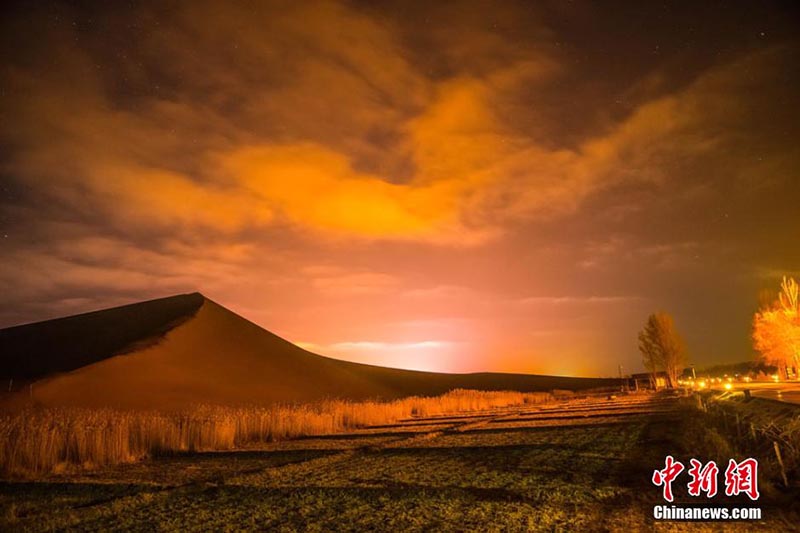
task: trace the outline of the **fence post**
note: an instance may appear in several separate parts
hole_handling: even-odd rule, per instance
[[[773,441],[774,449],[777,459],[778,463],[780,467],[783,481],[785,487],[788,488],[789,485],[780,451],[777,441]]]

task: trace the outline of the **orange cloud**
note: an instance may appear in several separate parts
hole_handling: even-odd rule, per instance
[[[121,106],[89,54],[60,34],[53,35],[62,67],[46,73],[11,70],[6,79],[13,95],[0,136],[17,148],[7,166],[48,199],[79,209],[96,210],[117,229],[152,231],[182,228],[189,234],[201,232],[232,234],[288,225],[322,238],[413,241],[455,245],[476,245],[495,237],[516,220],[548,218],[574,212],[587,197],[614,184],[631,180],[658,181],[664,160],[710,151],[719,141],[708,121],[724,121],[732,106],[720,97],[720,79],[729,80],[736,66],[708,73],[683,91],[642,103],[633,113],[573,147],[553,147],[528,134],[501,112],[523,92],[533,92],[528,105],[536,106],[536,91],[561,75],[557,58],[536,51],[521,55],[492,37],[474,37],[494,51],[493,63],[483,58],[479,69],[432,80],[407,61],[397,29],[340,4],[325,2],[310,8],[299,7],[256,14],[271,30],[268,39],[252,20],[238,30],[243,14],[234,6],[221,12],[212,4],[202,4],[170,21],[175,33],[156,33],[135,51],[145,60],[155,60],[154,50],[160,50],[159,65],[175,66],[163,76],[174,85],[172,97],[146,96],[133,110]],[[218,52],[220,31],[231,30],[238,52],[233,63]],[[288,75],[277,79],[261,76],[248,59],[273,69],[286,66]],[[209,63],[198,62],[186,44],[192,34]],[[342,39],[334,21],[359,40]],[[210,26],[200,13],[220,14]],[[282,64],[279,55],[286,54],[295,62]],[[400,177],[393,170],[405,165],[407,171]],[[127,64],[137,77],[148,75]]]
[[[304,143],[292,145],[242,148],[223,156],[222,170],[236,186],[251,192],[258,201],[280,213],[293,223],[317,231],[368,238],[435,240],[457,239],[463,229],[460,224],[458,211],[448,190],[440,185],[394,184],[375,176],[356,172],[344,156],[323,147]]]
[[[589,48],[587,35],[545,25],[547,8],[440,2],[423,13],[335,1],[234,3],[199,1],[163,9],[158,3],[138,2],[132,7],[59,5],[53,18],[48,8],[22,7],[0,23],[7,50],[0,71],[0,180],[0,236],[6,253],[0,265],[0,291],[6,299],[2,317],[38,317],[37,310],[111,304],[197,288],[281,333],[332,344],[347,338],[399,343],[482,334],[487,353],[547,353],[578,353],[559,347],[560,335],[526,341],[530,331],[613,330],[593,318],[575,325],[569,317],[587,308],[602,318],[642,304],[612,297],[658,290],[641,271],[677,277],[708,252],[707,238],[741,242],[750,234],[751,254],[768,267],[797,264],[790,255],[775,261],[797,216],[772,208],[792,194],[775,194],[796,176],[793,67],[796,51],[779,47],[732,50],[725,63],[709,53],[704,62],[673,55],[683,74],[670,76],[669,64],[637,52],[629,43],[608,43],[645,61],[641,63]],[[709,208],[733,198],[745,206],[736,223]],[[429,322],[422,330],[393,330],[390,321],[410,323],[416,319]],[[609,354],[624,352],[631,337],[624,331]],[[771,235],[754,228],[775,212]],[[748,211],[751,196],[760,191],[760,211]],[[519,304],[519,294],[554,296]],[[559,16],[584,24],[570,6]],[[304,270],[307,264],[330,264],[331,271]],[[716,265],[746,263],[718,255]],[[73,26],[89,12],[96,24]],[[593,350],[595,339],[588,334],[580,349]],[[682,221],[704,221],[680,230]],[[498,295],[514,292],[513,304]]]

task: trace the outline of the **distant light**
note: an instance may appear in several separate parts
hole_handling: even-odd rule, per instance
[[[779,376],[776,374],[772,375],[772,377],[773,381],[778,382],[779,380]]]
[[[701,389],[706,387],[706,382],[703,380],[698,383],[699,388],[701,388]]]
[[[752,379],[748,376],[745,376],[744,379],[744,381],[749,383],[751,380]]]
[[[725,390],[730,390],[732,389],[732,385],[729,381],[727,384],[726,382],[724,386]]]
[[[732,378],[730,377],[728,377],[727,380],[728,383],[732,382]]]

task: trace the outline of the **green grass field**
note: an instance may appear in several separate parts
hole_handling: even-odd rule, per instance
[[[8,482],[0,485],[0,529],[40,531],[75,529],[95,531],[118,529],[142,530],[399,531],[647,531],[788,530],[798,522],[788,494],[762,486],[763,522],[713,523],[652,523],[652,505],[661,502],[660,490],[649,481],[654,469],[662,467],[665,454],[686,457],[700,453],[686,449],[687,445],[699,446],[703,439],[689,411],[676,399],[643,395],[614,399],[572,400],[546,406],[523,406],[465,415],[408,420],[395,425],[373,427],[346,434],[301,439],[266,445],[258,449],[177,456],[78,474],[55,475],[37,482]]]

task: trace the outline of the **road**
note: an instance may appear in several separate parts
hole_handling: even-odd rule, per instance
[[[754,397],[762,398],[800,405],[800,382],[756,382],[746,383],[736,382],[731,384],[733,390],[742,390],[749,389]],[[716,384],[710,388],[716,390],[724,390],[724,384]]]

